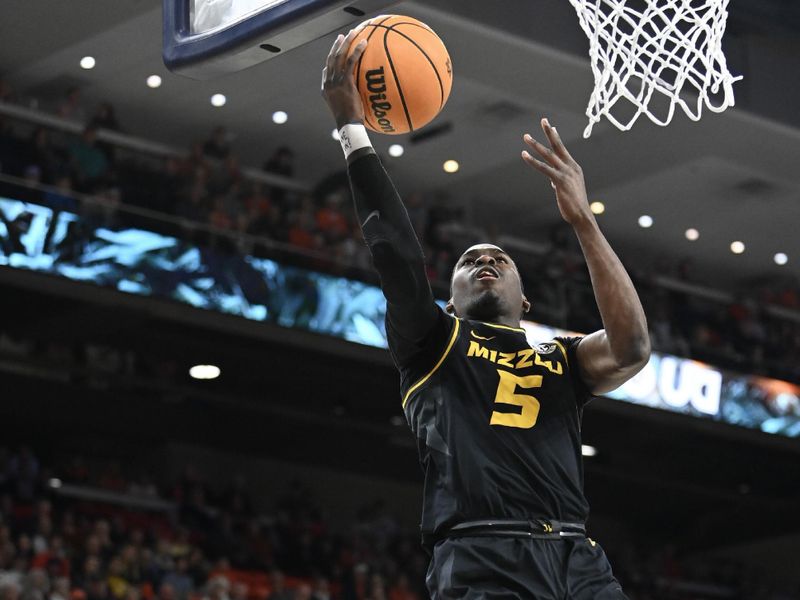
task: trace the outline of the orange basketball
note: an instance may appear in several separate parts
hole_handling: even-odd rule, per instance
[[[398,15],[382,15],[366,21],[365,27],[351,43],[350,53],[362,39],[368,39],[368,44],[355,68],[355,80],[364,105],[366,126],[373,131],[392,135],[406,133],[419,129],[431,121],[443,108],[450,94],[452,83],[452,64],[448,53],[442,41],[431,28],[414,18]]]

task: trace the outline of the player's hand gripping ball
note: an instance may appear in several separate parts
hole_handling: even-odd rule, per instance
[[[453,74],[451,59],[443,42],[431,28],[414,18],[398,15],[381,15],[361,24],[348,49],[348,58],[363,40],[367,40],[367,44],[354,66],[354,79],[363,104],[366,127],[375,132],[387,134],[403,134],[419,129],[434,119],[445,106],[452,88]]]

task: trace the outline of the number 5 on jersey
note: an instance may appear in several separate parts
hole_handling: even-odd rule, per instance
[[[526,429],[531,428],[535,425],[540,409],[540,403],[533,395],[515,393],[517,387],[526,389],[539,388],[542,384],[542,375],[518,376],[508,371],[497,369],[500,378],[494,403],[518,406],[522,408],[520,413],[512,413],[493,411],[489,425],[496,425]]]

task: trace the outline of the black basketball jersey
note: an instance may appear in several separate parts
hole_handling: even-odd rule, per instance
[[[583,491],[580,427],[582,407],[591,396],[578,374],[575,350],[581,338],[558,338],[530,347],[524,329],[451,317],[439,309],[438,321],[428,336],[412,347],[388,326],[389,347],[401,374],[401,394],[405,417],[416,436],[420,460],[425,475],[422,534],[436,534],[461,521],[494,518],[545,518],[582,522],[587,518],[588,506]]]

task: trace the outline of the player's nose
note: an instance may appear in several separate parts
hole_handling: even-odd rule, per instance
[[[496,263],[495,258],[489,255],[482,255],[476,259],[476,265],[495,265]]]

